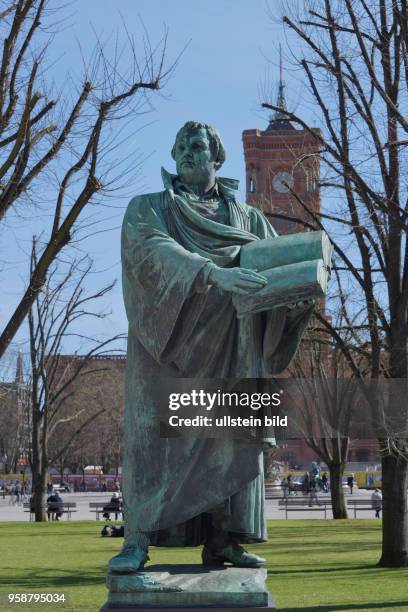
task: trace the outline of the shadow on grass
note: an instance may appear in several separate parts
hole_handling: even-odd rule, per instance
[[[0,578],[0,591],[7,587],[10,591],[14,585],[18,589],[33,589],[38,590],[44,588],[48,590],[53,588],[62,590],[65,587],[91,586],[104,584],[106,576],[106,568],[101,568],[99,573],[97,568],[93,571],[84,572],[83,568],[77,570],[71,571],[52,568],[42,568],[39,570],[28,571],[24,576],[15,576],[15,568],[3,568]],[[54,575],[58,572],[61,575]]]
[[[377,522],[371,521],[372,524],[359,524],[358,519],[347,519],[330,523],[323,521],[316,524],[308,525],[308,532],[320,532],[323,527],[333,534],[337,533],[342,536],[345,532],[355,533],[356,531],[363,532],[381,532],[381,525]],[[298,537],[298,533],[294,536],[294,532],[304,531],[305,527],[303,524],[299,525],[295,520],[291,520],[283,525],[277,525],[272,522],[268,523],[268,527],[270,528],[270,534],[276,532],[280,538],[283,532],[287,532],[288,536],[290,537]],[[311,524],[313,521],[309,519]]]
[[[336,573],[341,573],[346,571],[367,570],[374,571],[378,572],[378,568],[374,564],[356,565],[351,566],[347,564],[342,565],[336,564],[336,567],[328,568],[316,567],[312,567],[308,569],[303,568],[298,570],[294,569],[287,569],[283,570],[275,569],[268,569],[268,576],[273,576],[291,574],[304,574],[311,573],[315,574]]]
[[[384,602],[373,602],[361,604],[347,604],[329,605],[313,606],[309,607],[305,606],[297,607],[279,607],[279,612],[298,612],[302,610],[306,612],[341,612],[349,610],[362,610],[364,611],[369,610],[382,609],[386,608],[400,610],[408,606],[408,600],[404,601]]]
[[[292,555],[297,553],[303,554],[306,548],[309,554],[317,553],[321,554],[322,550],[328,554],[333,553],[337,554],[342,553],[354,553],[363,551],[378,550],[378,543],[366,543],[358,542],[358,551],[356,551],[356,546],[355,542],[338,544],[331,546],[326,544],[324,545],[314,542],[304,542],[299,546],[291,545],[288,551],[288,545],[284,546],[269,546],[271,552],[276,554],[277,552]],[[260,550],[260,548],[254,548],[254,550]]]

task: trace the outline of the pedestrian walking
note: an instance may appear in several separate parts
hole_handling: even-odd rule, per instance
[[[290,474],[289,473],[287,477],[288,489],[288,493],[290,496],[291,492],[294,492],[294,488],[292,480],[292,475]]]
[[[350,494],[353,494],[354,480],[354,474],[350,474],[347,479],[347,483],[349,487],[350,491]]]
[[[21,495],[21,505],[29,501],[29,492],[27,484],[25,484],[22,486]]]
[[[380,518],[380,513],[382,509],[382,495],[381,491],[377,488],[376,487],[371,496],[371,500],[372,506],[375,512],[375,518]]]
[[[310,489],[309,494],[309,507],[313,506],[313,502],[316,502],[317,505],[321,505],[320,504],[317,493],[317,482],[315,477],[311,475],[310,479],[309,488]]]
[[[306,496],[309,494],[310,490],[310,480],[309,473],[306,471],[303,478],[302,489],[305,496]]]
[[[283,478],[281,485],[283,491],[283,495],[285,499],[287,499],[289,495],[289,483],[287,478]]]
[[[15,487],[15,494],[17,506],[21,504],[22,492],[22,488],[20,483],[18,482]]]

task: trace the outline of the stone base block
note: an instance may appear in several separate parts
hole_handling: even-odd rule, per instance
[[[180,610],[197,610],[219,609],[225,612],[229,610],[237,610],[241,612],[266,609],[271,612],[276,609],[265,585],[267,573],[265,569],[252,569],[232,567],[206,567],[202,565],[157,565],[146,568],[143,573],[161,584],[160,588],[149,586],[148,591],[141,586],[140,574],[110,574],[107,579],[109,594],[108,600],[101,610],[127,610],[148,611],[162,609],[168,612]],[[181,590],[165,591],[169,589],[179,588]]]

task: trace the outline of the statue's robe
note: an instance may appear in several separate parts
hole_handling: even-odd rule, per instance
[[[159,545],[196,545],[204,541],[210,515],[222,528],[240,535],[241,541],[263,541],[265,537],[262,450],[258,444],[232,439],[207,439],[199,437],[160,438],[156,390],[161,378],[260,378],[283,372],[297,349],[303,331],[310,317],[311,308],[302,310],[279,308],[263,313],[238,319],[231,302],[231,294],[207,284],[212,262],[221,267],[238,267],[240,247],[250,241],[277,236],[261,211],[236,201],[237,181],[219,178],[213,192],[200,200],[187,190],[177,178],[162,171],[166,189],[162,192],[135,197],[130,203],[124,219],[122,237],[123,289],[129,328],[126,380],[125,443],[123,482],[125,510],[125,535],[129,541],[137,530],[150,532],[152,543]]]

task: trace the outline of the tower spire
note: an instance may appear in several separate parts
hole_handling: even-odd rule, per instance
[[[286,115],[282,111],[287,110],[287,107],[285,95],[285,84],[283,78],[283,67],[282,48],[280,43],[279,46],[279,80],[278,93],[277,97],[276,106],[281,110],[276,110],[270,118],[269,124],[267,128],[267,131],[278,129],[294,129],[293,125],[291,124]]]
[[[281,42],[279,45],[279,49],[280,67],[280,82],[282,86],[283,84],[283,68],[282,55],[282,51]]]
[[[22,353],[23,352],[19,351],[17,357],[16,366],[15,383],[17,384],[21,384],[24,382],[23,365],[23,358]]]
[[[280,72],[280,76],[278,93],[277,102],[276,106],[283,110],[286,110],[285,88],[285,85],[283,79],[283,69],[282,52],[282,48],[280,43],[279,45],[279,52]],[[275,113],[275,118],[281,118],[282,114],[277,111]]]

